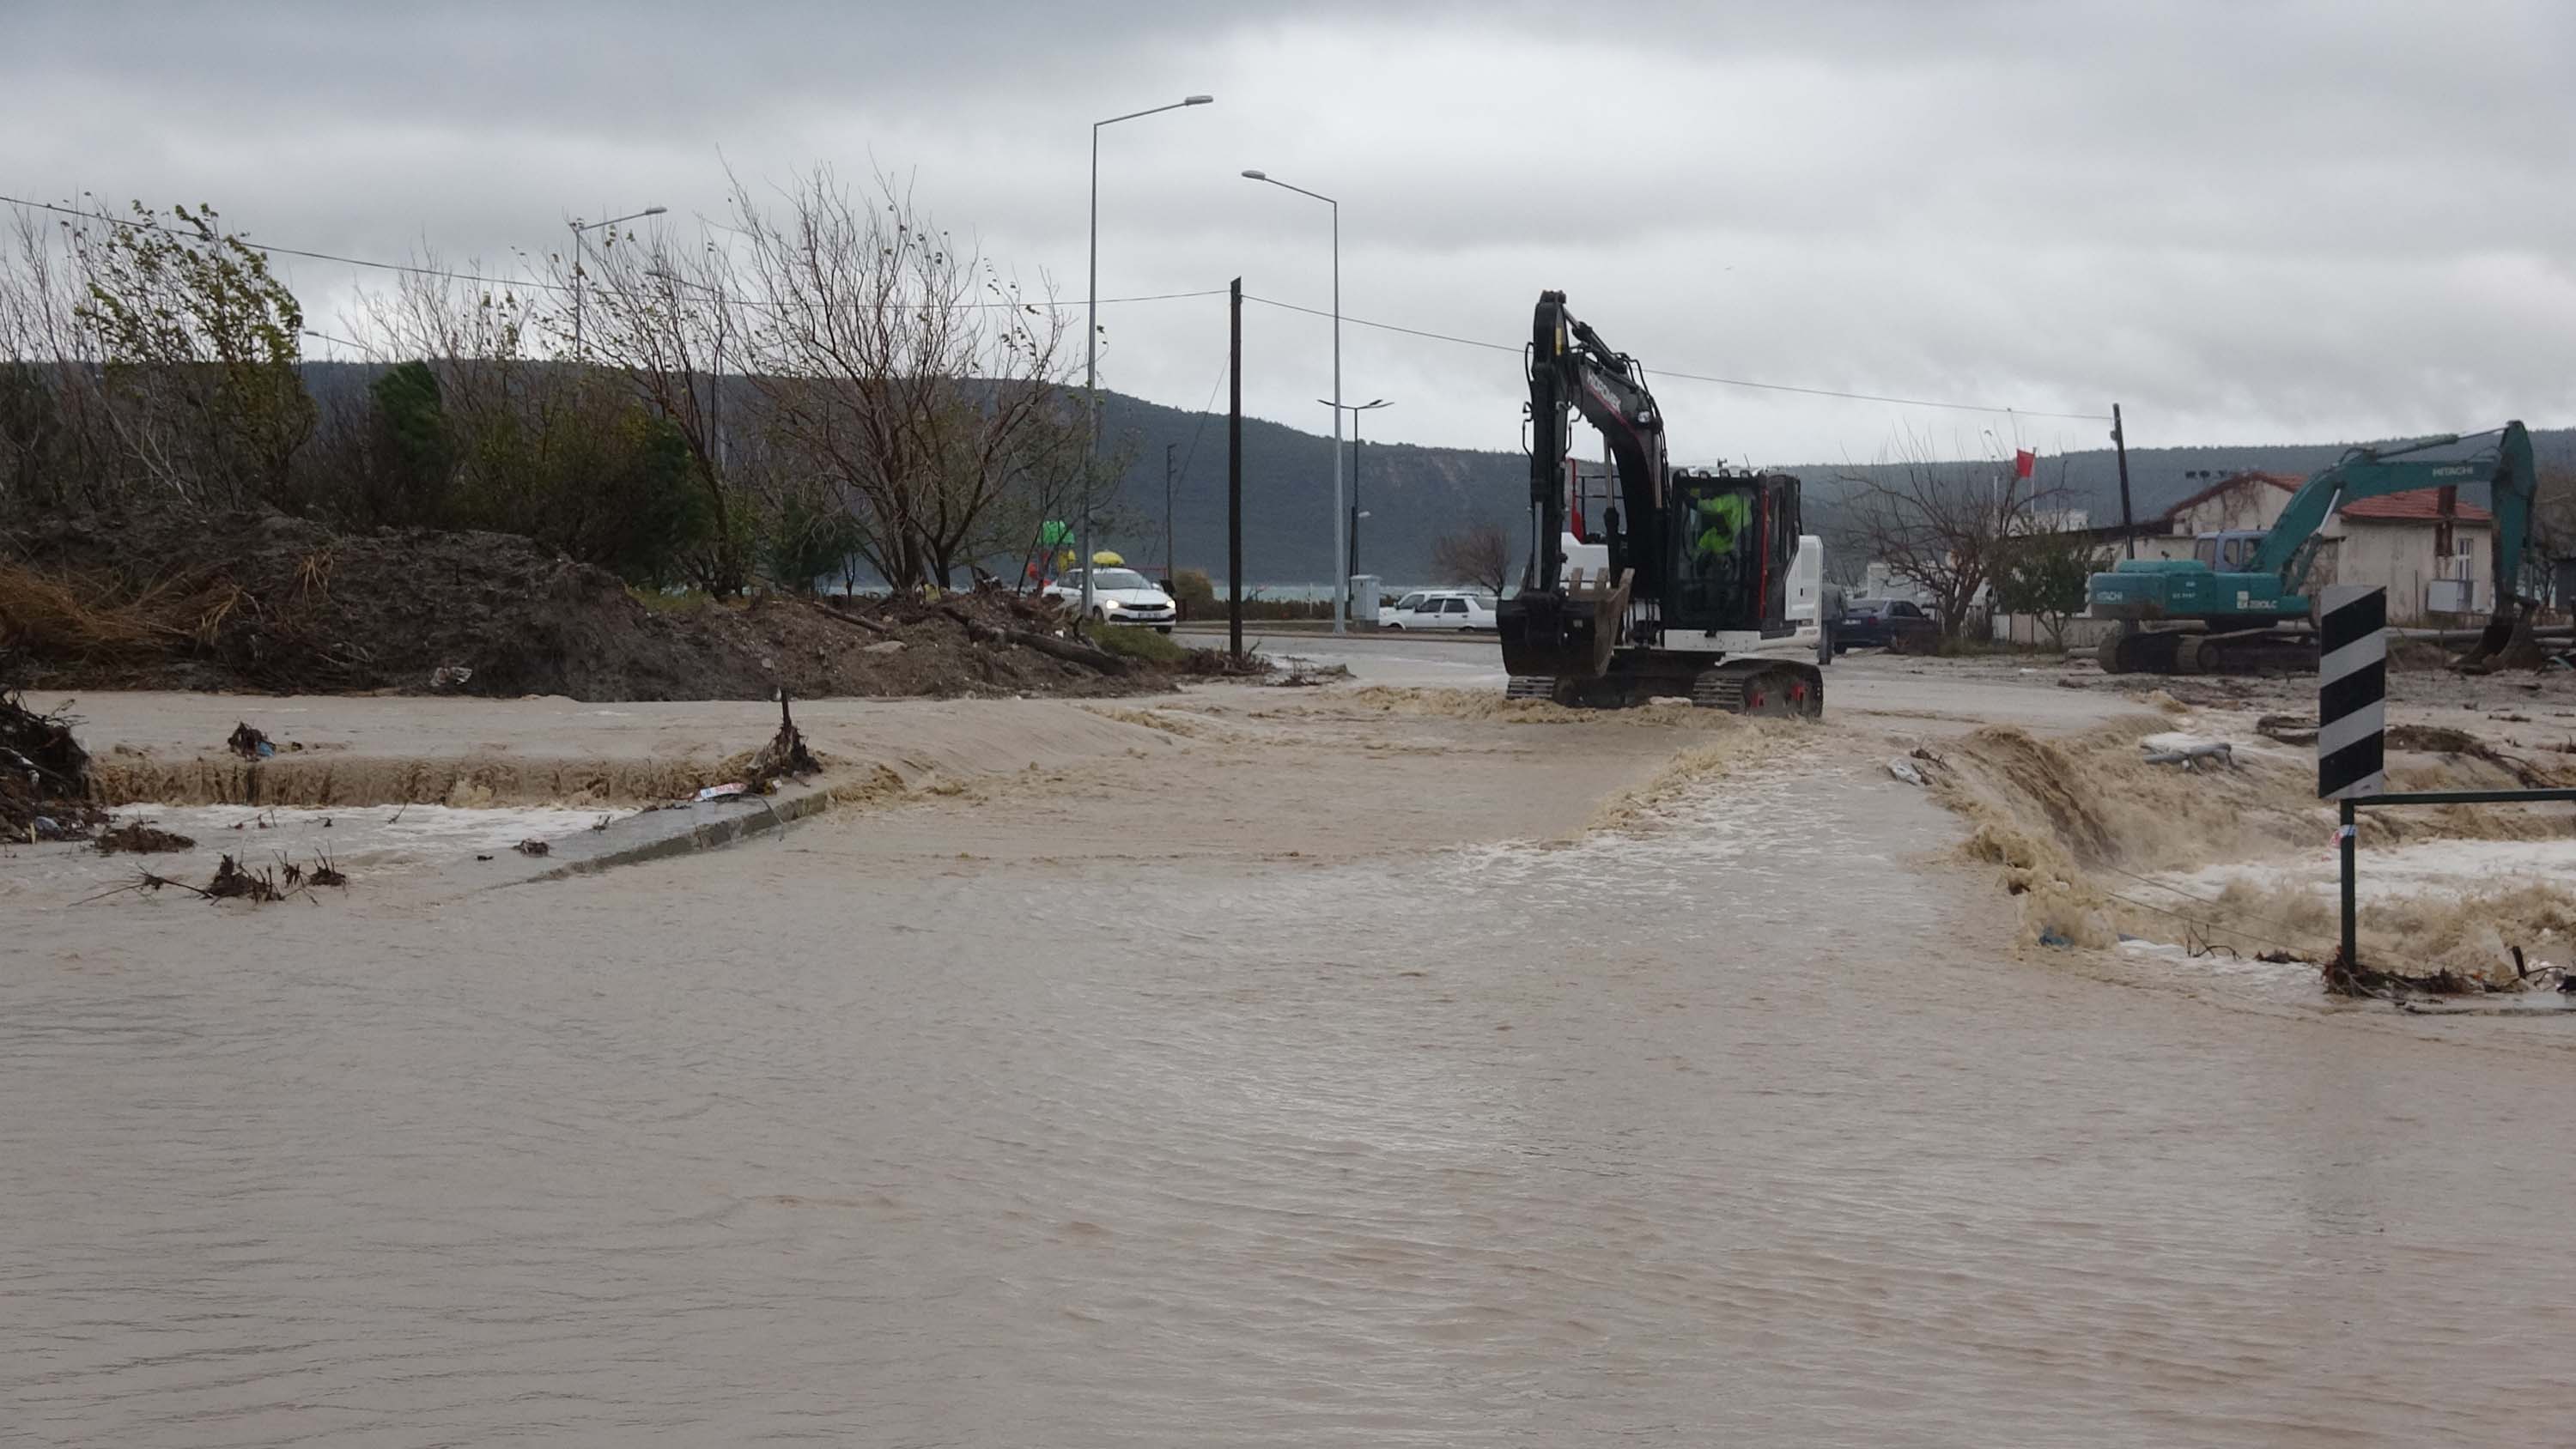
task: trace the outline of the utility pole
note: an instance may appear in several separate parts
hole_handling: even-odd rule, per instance
[[[1360,420],[1355,413],[1352,420],[1353,434],[1351,442],[1351,482],[1348,517],[1348,554],[1344,571],[1347,577],[1358,576],[1359,544],[1361,439],[1359,435]]]
[[[1175,457],[1176,445],[1167,443],[1166,450],[1166,542],[1165,565],[1167,586],[1174,580],[1176,569],[1174,553],[1174,535]]]
[[[2129,473],[2125,448],[2125,432],[2120,404],[2114,403],[2112,418],[2114,426],[2111,435],[2117,452],[2122,521],[2127,559],[2136,559],[2134,527],[2132,514]]]
[[[1243,566],[1241,515],[1242,509],[1242,280],[1238,275],[1230,285],[1229,405],[1228,428],[1228,547],[1229,641],[1232,660],[1238,669],[1243,665],[1242,590]]]

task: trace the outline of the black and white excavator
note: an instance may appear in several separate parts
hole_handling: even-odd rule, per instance
[[[1500,603],[1496,620],[1512,698],[1548,698],[1568,705],[1616,707],[1663,697],[1754,715],[1820,715],[1823,701],[1822,541],[1803,532],[1800,480],[1780,473],[1672,468],[1667,457],[1663,416],[1635,359],[1612,349],[1567,310],[1565,293],[1546,290],[1537,305],[1527,369],[1529,388],[1531,550],[1518,592]],[[1579,411],[1605,437],[1616,482],[1612,503],[1589,513],[1570,502],[1569,412]]]

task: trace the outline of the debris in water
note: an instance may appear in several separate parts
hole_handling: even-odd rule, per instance
[[[74,738],[69,718],[30,711],[13,690],[0,690],[0,832],[17,839],[74,839],[105,819],[90,801],[89,756]]]
[[[1927,783],[1922,774],[1909,759],[1903,756],[1896,756],[1887,761],[1887,768],[1890,774],[1902,782],[1921,787]]]
[[[1289,655],[1281,657],[1288,667],[1286,672],[1268,681],[1273,687],[1294,688],[1317,687],[1333,681],[1352,677],[1348,665],[1343,663],[1321,664],[1300,656]]]
[[[2146,742],[2141,742],[2144,763],[2153,764],[2177,764],[2187,771],[2197,772],[2205,766],[2222,766],[2235,769],[2231,746],[2225,742],[2190,741],[2177,743],[2165,748],[2157,748]]]
[[[264,733],[248,725],[246,721],[238,723],[226,742],[229,750],[245,760],[256,760],[272,757],[275,752],[274,745]]]
[[[701,802],[745,794],[748,787],[742,782],[730,782],[725,784],[706,787],[696,792],[694,799]]]
[[[540,839],[529,838],[521,840],[514,848],[517,852],[530,857],[544,857],[551,851],[548,842]]]
[[[806,745],[792,718],[788,693],[782,689],[779,695],[782,722],[771,740],[754,757],[748,773],[747,788],[758,793],[767,793],[778,779],[784,777],[800,778],[818,773],[821,767]]]
[[[102,854],[129,853],[164,853],[192,849],[196,843],[192,838],[157,828],[145,822],[135,821],[102,833],[96,840],[97,849]]]
[[[453,665],[442,665],[433,670],[430,681],[432,690],[441,690],[466,685],[471,679],[474,672],[470,667]]]
[[[319,853],[317,857],[316,864],[307,877],[310,884],[317,887],[331,887],[346,888],[349,879],[337,866],[335,858],[326,853]]]
[[[2282,743],[2302,746],[2314,743],[2318,733],[2318,726],[2314,720],[2288,714],[2265,714],[2259,718],[2255,726],[2257,733]]]
[[[243,898],[262,903],[278,901],[283,898],[269,870],[253,873],[241,868],[230,854],[220,857],[218,872],[202,894],[215,899]]]

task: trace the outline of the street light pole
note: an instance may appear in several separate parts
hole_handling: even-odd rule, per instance
[[[1346,507],[1348,527],[1344,569],[1346,577],[1358,575],[1359,546],[1358,542],[1359,522],[1364,515],[1360,506],[1360,415],[1367,411],[1392,406],[1389,400],[1379,398],[1363,404],[1343,405],[1317,400],[1336,409],[1336,417],[1342,411],[1350,412],[1352,433],[1350,455],[1351,459],[1349,496]],[[1352,586],[1345,582],[1345,593]]]
[[[1076,628],[1089,619],[1094,605],[1092,515],[1092,497],[1099,458],[1101,435],[1101,416],[1097,377],[1097,259],[1099,148],[1102,127],[1175,109],[1212,103],[1212,95],[1189,95],[1181,101],[1097,121],[1092,126],[1086,349],[1086,390],[1090,414],[1081,503],[1080,544],[1083,585]]]
[[[1341,437],[1341,321],[1339,302],[1338,204],[1334,198],[1277,180],[1259,169],[1246,169],[1241,173],[1245,178],[1271,184],[1326,203],[1332,211],[1333,396],[1329,405],[1333,410],[1333,447],[1335,558],[1338,564],[1346,554]],[[1334,588],[1333,634],[1347,634],[1348,577],[1343,578]]]
[[[586,292],[583,262],[585,244],[583,235],[586,231],[610,226],[644,217],[664,214],[668,209],[661,205],[653,205],[638,212],[597,222],[584,223],[575,218],[568,221],[576,246],[575,264],[576,318],[574,350],[577,357],[581,351]]]

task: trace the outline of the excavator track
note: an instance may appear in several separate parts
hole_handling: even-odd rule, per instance
[[[2233,675],[2312,672],[2317,667],[2317,640],[2311,632],[2264,629],[2212,633],[2185,629],[2157,629],[2110,636],[2097,645],[2096,658],[2106,674],[2202,675]]]
[[[1748,715],[1783,717],[1818,717],[1823,711],[1824,687],[1821,672],[1811,665],[1760,659],[1725,663],[1700,674],[1690,693],[1694,705]]]

